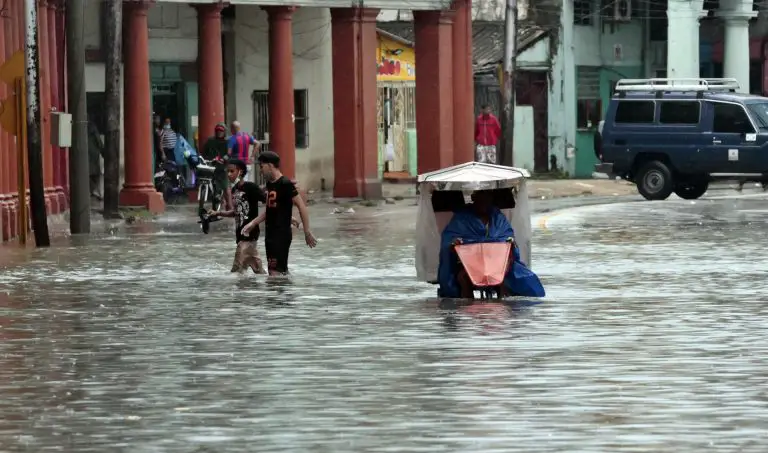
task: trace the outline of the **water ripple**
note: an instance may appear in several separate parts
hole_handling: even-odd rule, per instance
[[[761,295],[768,291],[763,249],[766,237],[765,202],[757,199],[650,203],[583,208],[551,219],[549,229],[536,232],[535,267],[545,281],[550,297],[542,304],[459,304],[434,301],[434,288],[414,281],[412,223],[380,211],[373,216],[323,217],[314,224],[322,245],[311,252],[297,238],[291,252],[292,278],[283,280],[227,273],[234,247],[225,225],[206,237],[182,222],[165,225],[159,234],[145,230],[120,236],[97,236],[78,248],[68,243],[32,254],[28,266],[3,268],[0,280],[0,446],[7,452],[264,452],[287,451],[368,452],[700,452],[764,452],[768,443],[767,304]]]

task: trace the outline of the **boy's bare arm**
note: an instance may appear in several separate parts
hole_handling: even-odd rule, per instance
[[[310,228],[309,220],[309,216],[307,208],[303,200],[300,195],[293,196],[293,204],[298,208],[302,224],[305,237],[305,241],[310,248],[314,248],[317,244],[316,240],[312,234]]]

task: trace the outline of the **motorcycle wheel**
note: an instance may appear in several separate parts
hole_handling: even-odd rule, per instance
[[[169,203],[172,196],[174,189],[174,185],[173,183],[170,179],[166,178],[163,180],[162,187],[162,192],[165,203]]]

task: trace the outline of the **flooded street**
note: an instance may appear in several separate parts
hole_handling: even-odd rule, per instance
[[[310,251],[297,233],[291,251],[291,281],[229,275],[235,244],[229,225],[220,221],[206,237],[192,220],[179,214],[158,225],[135,225],[115,233],[100,231],[91,238],[60,238],[49,251],[0,249],[10,260],[29,262],[0,269],[0,452],[171,452],[175,453],[311,451],[316,452],[765,452],[768,446],[768,284],[765,245],[768,240],[768,197],[752,194],[737,198],[732,194],[694,202],[675,200],[580,207],[537,214],[534,219],[533,269],[541,276],[549,295],[542,303],[452,305],[435,300],[435,287],[415,281],[413,235],[416,208],[407,205],[363,210],[351,215],[331,215],[328,208],[313,207],[313,227],[320,246]]]

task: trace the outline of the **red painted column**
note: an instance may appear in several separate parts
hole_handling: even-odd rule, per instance
[[[59,46],[57,41],[56,0],[48,0],[47,10],[48,22],[48,48],[49,54],[48,63],[49,67],[50,111],[55,112],[61,111],[59,101],[59,81],[60,69],[58,65],[58,58]],[[65,195],[61,178],[61,157],[62,151],[60,147],[51,145],[51,153],[53,174],[53,178],[56,201],[58,212],[62,212],[67,209],[67,199]],[[56,133],[52,129],[51,134]],[[53,126],[52,120],[50,125]]]
[[[8,26],[4,32],[7,47],[7,51],[6,55],[9,57],[22,48],[20,38],[23,28],[23,17],[22,0],[11,0],[8,4],[10,18],[7,22]],[[9,155],[9,176],[12,198],[10,208],[10,231],[9,238],[15,238],[18,234],[18,225],[17,208],[19,200],[18,187],[18,153],[16,149],[16,137],[12,137],[12,142],[13,148]]]
[[[124,14],[126,53],[124,57],[124,108],[125,184],[120,194],[120,204],[126,206],[142,206],[155,213],[163,212],[165,207],[161,194],[156,191],[152,183],[152,154],[151,91],[150,86],[147,11],[150,5],[149,1],[139,0],[132,0],[125,3]]]
[[[416,116],[418,159],[418,170],[420,174],[451,166],[454,161],[453,69],[452,60],[452,29],[453,13],[449,11],[415,11],[414,16],[416,65],[417,69],[416,84]]]
[[[295,152],[294,97],[293,78],[292,15],[296,8],[288,6],[278,6],[276,7],[264,7],[268,14],[269,20],[269,111],[270,149],[278,153],[281,159],[281,171],[286,177],[295,178],[295,169],[296,163]]]
[[[332,18],[333,99],[334,107],[334,198],[382,198],[381,180],[378,173],[377,83],[375,62],[377,45],[376,24],[379,9],[335,8],[331,10]]]
[[[475,157],[474,153],[475,143],[474,139],[475,107],[475,97],[474,66],[474,52],[473,40],[474,32],[472,20],[472,0],[466,0],[468,14],[468,18],[466,26],[466,36],[467,44],[466,63],[464,67],[466,72],[466,91],[470,106],[468,113],[469,119],[469,143],[472,153],[468,158],[473,161]]]
[[[471,0],[454,0],[453,8],[455,12],[452,30],[453,58],[453,65],[454,149],[454,156],[453,163],[457,165],[468,162],[474,161],[474,100],[472,58],[471,2]]]
[[[41,115],[41,145],[43,156],[43,173],[45,192],[46,206],[49,214],[55,214],[59,212],[57,199],[54,186],[54,172],[52,148],[50,142],[50,113],[51,109],[50,70],[48,27],[48,0],[38,0],[38,32],[39,60]]]
[[[66,59],[66,41],[65,18],[65,10],[66,4],[64,0],[58,0],[56,7],[56,29],[57,51],[58,85],[58,105],[59,111],[66,112],[68,111],[66,99],[67,74]],[[65,197],[68,207],[69,193],[69,148],[62,148],[59,157],[59,165],[60,179]]]
[[[11,199],[10,194],[12,191],[10,183],[10,173],[12,170],[10,166],[10,155],[13,151],[11,137],[4,129],[0,133],[0,242],[7,241],[10,237],[10,224],[11,220],[10,211],[10,205]],[[0,20],[0,64],[5,63],[8,59],[7,45],[5,37],[6,31],[10,25],[10,20]],[[0,99],[6,100],[10,91],[5,83],[0,82]]]
[[[200,146],[202,147],[206,139],[214,134],[215,124],[225,121],[223,81],[223,63],[221,25],[221,17],[222,3],[217,4],[199,5],[197,9],[199,34],[198,54],[199,88],[199,122],[198,133]]]
[[[8,21],[9,27],[6,28],[5,33],[6,43],[9,45],[7,54],[8,58],[16,52],[21,50],[21,46],[19,38],[19,34],[22,27],[21,22],[23,19],[23,14],[21,8],[21,0],[11,0],[9,3],[9,13],[12,19]],[[11,169],[9,178],[11,185],[11,192],[15,198],[14,202],[18,202],[18,175],[17,171],[18,161],[18,153],[16,150],[16,139],[15,135],[12,139],[13,150],[10,154],[10,159],[9,163]]]

